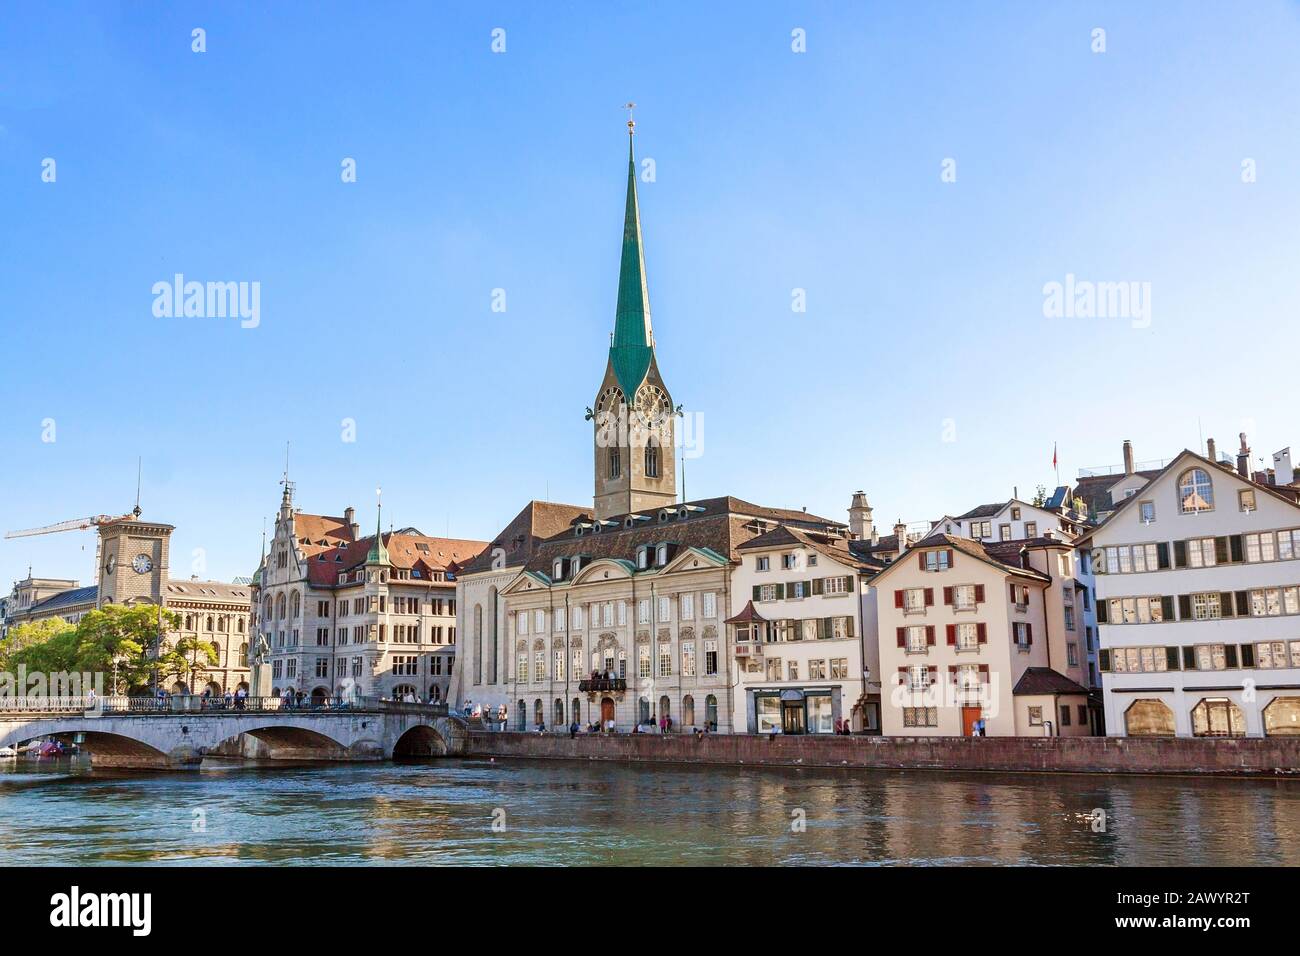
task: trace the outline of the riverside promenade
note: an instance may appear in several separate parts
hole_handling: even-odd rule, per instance
[[[464,755],[520,758],[750,766],[1113,774],[1300,777],[1300,737],[1237,738],[1005,737],[931,737],[701,735],[581,734],[572,739],[567,735],[469,730]]]

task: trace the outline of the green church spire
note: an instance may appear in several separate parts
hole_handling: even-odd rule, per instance
[[[649,368],[653,353],[653,336],[643,253],[632,139],[635,123],[629,118],[629,168],[615,326],[610,349],[610,360],[626,400],[631,403]]]

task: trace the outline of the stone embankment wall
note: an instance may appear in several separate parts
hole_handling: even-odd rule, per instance
[[[688,735],[580,735],[574,740],[567,736],[470,731],[465,755],[531,758],[743,765],[1021,772],[1300,776],[1300,737],[1187,739],[1183,738],[878,737],[711,735],[698,738]]]

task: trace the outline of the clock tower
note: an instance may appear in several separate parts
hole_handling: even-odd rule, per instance
[[[99,556],[97,608],[111,603],[128,605],[143,603],[159,604],[164,602],[163,585],[168,578],[170,536],[174,526],[128,518],[99,525]]]
[[[596,519],[674,506],[677,495],[675,468],[675,428],[677,411],[657,367],[643,252],[634,156],[631,141],[635,123],[629,119],[629,167],[615,325],[611,340],[607,365],[590,418],[594,419],[594,473],[595,481],[594,508]]]

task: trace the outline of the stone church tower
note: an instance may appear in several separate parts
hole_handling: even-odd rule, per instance
[[[591,417],[594,422],[594,509],[597,520],[634,512],[648,514],[676,503],[675,444],[676,408],[657,368],[642,244],[632,139],[635,124],[629,119],[629,169],[615,327],[611,339],[607,366]]]
[[[168,580],[170,535],[174,529],[172,525],[128,519],[98,525],[99,556],[97,608],[109,604],[164,603],[163,586]]]

